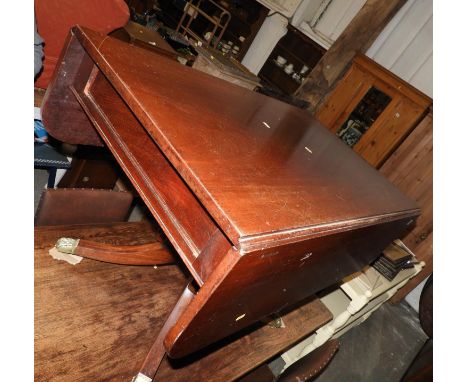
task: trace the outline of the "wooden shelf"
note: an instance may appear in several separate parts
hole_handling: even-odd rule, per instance
[[[287,64],[292,63],[294,67],[294,72],[299,73],[304,65],[309,68],[306,73],[310,72],[320,59],[325,52],[325,50],[295,28],[288,24],[288,32],[277,44],[259,73],[259,77],[265,80],[269,83],[273,83],[286,94],[291,95],[299,88],[300,84],[297,82],[274,63],[274,59],[279,55],[283,57],[287,60]]]
[[[233,41],[234,45],[239,46],[239,53],[232,56],[241,61],[248,50],[251,44],[262,24],[270,10],[254,0],[227,0],[230,6],[226,8],[231,14],[231,18],[222,38],[225,41]],[[175,30],[183,13],[171,0],[160,0],[161,15],[164,21],[170,23],[169,27]],[[191,25],[191,29],[194,29],[201,38],[204,34],[209,29],[207,23],[200,18],[195,18]],[[246,19],[237,13],[237,9],[242,9],[246,14]],[[239,40],[240,35],[244,37],[244,41]],[[224,7],[226,5],[219,4]]]
[[[300,83],[296,82],[292,77],[285,73],[283,69],[277,66],[272,60],[268,60],[264,66],[259,74],[259,77],[264,80],[275,85],[280,90],[287,94],[291,94],[295,92],[300,85]]]

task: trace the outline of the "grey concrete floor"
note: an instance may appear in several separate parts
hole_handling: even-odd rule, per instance
[[[340,382],[344,381],[351,382],[398,382],[403,376],[412,361],[424,344],[427,338],[420,325],[418,315],[407,303],[403,303],[396,305],[387,303],[377,310],[363,323],[344,334],[340,339],[340,349],[330,364],[315,381],[320,382]]]
[[[424,344],[427,338],[420,325],[418,315],[406,302],[395,305],[388,303],[383,305],[361,324],[351,329],[339,338],[340,344],[339,350],[328,366],[313,382],[399,382],[415,357]],[[279,357],[268,364],[275,376],[279,374],[284,366],[284,361]]]

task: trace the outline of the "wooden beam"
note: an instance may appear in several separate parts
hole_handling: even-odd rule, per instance
[[[372,44],[387,24],[396,13],[404,4],[406,0],[368,0],[350,23],[324,55],[305,80],[295,94],[299,98],[310,102],[309,110],[315,112],[323,102],[345,72],[348,66],[357,52],[365,52]]]

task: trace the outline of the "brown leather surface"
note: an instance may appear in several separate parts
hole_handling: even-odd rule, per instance
[[[236,381],[238,382],[274,382],[276,381],[276,377],[268,366],[267,364],[263,364],[263,365],[257,368],[245,376]]]
[[[237,381],[240,382],[300,382],[312,380],[314,378],[326,367],[336,353],[339,347],[339,343],[336,339],[327,342],[304,357],[294,363],[286,369],[283,373],[276,377],[266,363],[264,364]]]
[[[278,380],[280,382],[302,382],[311,380],[321,372],[329,363],[338,350],[339,346],[339,342],[335,339],[327,342],[304,357],[297,361],[285,370],[280,376]]]
[[[125,221],[128,216],[133,197],[131,193],[125,192],[119,192],[108,190],[82,189],[47,189],[42,193],[41,197],[35,218],[35,226],[41,226],[67,224],[87,224],[119,222]]]

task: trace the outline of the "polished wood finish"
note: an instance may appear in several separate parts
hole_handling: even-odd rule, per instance
[[[35,229],[35,381],[129,381],[137,372],[154,339],[154,334],[164,323],[187,281],[180,267],[174,266],[153,267],[133,266],[121,266],[85,259],[77,265],[73,266],[65,262],[54,260],[47,252],[62,235],[123,245],[141,245],[158,240],[160,233],[152,224],[138,222],[95,225],[41,227]],[[282,315],[285,328],[278,329],[260,323],[252,330],[223,343],[224,345],[196,355],[179,363],[164,358],[155,380],[166,381],[231,381],[253,369],[309,334],[331,319],[331,314],[318,299],[314,299],[299,307]]]
[[[181,65],[169,65],[165,59],[139,49],[132,50],[126,45],[91,32],[77,29],[77,36],[116,90],[183,179],[233,243],[243,250],[255,245],[261,246],[285,236],[307,238],[328,228],[337,228],[335,222],[346,222],[358,228],[368,222],[369,215],[386,215],[397,211],[416,209],[415,205],[392,187],[354,154],[344,148],[339,140],[331,135],[306,112],[269,98],[243,89]],[[88,90],[96,103],[115,102],[96,98],[104,96],[104,79],[99,78]],[[126,59],[119,58],[133,54],[134,64],[141,63],[141,70],[130,70]],[[340,195],[326,191],[339,185]],[[172,89],[168,103],[168,93],[161,89]],[[148,65],[153,70],[143,70]],[[140,86],[128,86],[134,82]]]
[[[190,288],[186,287],[179,298],[176,305],[166,320],[155,341],[151,347],[138,373],[154,379],[154,378],[165,355],[165,349],[163,343],[166,336],[171,327],[177,323],[177,321],[182,313],[193,299],[194,295]]]
[[[214,222],[204,211],[203,207],[183,182],[175,171],[142,128],[131,112],[125,105],[119,97],[108,96],[106,91],[112,91],[112,87],[104,77],[96,72],[96,80],[92,89],[93,98],[98,97],[100,104],[99,109],[90,98],[78,97],[101,133],[106,135],[106,142],[115,155],[124,170],[173,244],[199,284],[202,285],[204,281],[203,263],[200,263],[204,248],[218,230]],[[153,163],[153,166],[141,166],[145,163]],[[225,238],[224,240],[226,251],[229,245]],[[126,154],[121,153],[122,149]]]
[[[389,0],[385,1],[375,0],[367,0],[365,4],[337,39],[328,50],[311,72],[298,90],[295,95],[299,98],[306,100],[311,103],[309,109],[314,112],[320,107],[345,72],[357,52],[366,52],[387,24],[402,6],[405,4],[406,0]]]
[[[294,245],[279,245],[273,249],[265,249],[241,255],[233,249],[229,252],[194,298],[193,302],[179,319],[178,325],[174,326],[166,337],[165,344],[169,355],[176,358],[186,355],[196,346],[203,347],[217,340],[221,333],[231,334],[240,330],[268,314],[290,306],[296,301],[300,301],[308,296],[337,282],[347,275],[351,274],[353,269],[360,269],[385,248],[381,245],[391,236],[399,237],[407,230],[408,219],[397,222],[384,223],[360,229],[299,242]]]
[[[171,242],[199,286],[192,299],[169,330],[163,342],[169,357],[182,357],[252,325],[270,314],[292,306],[368,264],[394,239],[403,235],[418,213],[418,207],[322,126],[307,112],[184,66],[175,64],[166,58],[77,26],[64,50],[71,49],[71,55],[64,58],[80,68],[69,82],[69,89],[124,170]],[[44,102],[53,105],[44,117],[52,123],[58,122],[52,114],[60,102],[57,92]],[[60,69],[56,73],[56,81],[63,74]],[[77,55],[79,45],[83,54]]]
[[[405,140],[381,168],[380,172],[384,175],[403,192],[416,201],[421,208],[421,214],[412,230],[403,238],[404,243],[415,253],[418,260],[425,261],[426,265],[420,273],[409,281],[404,287],[400,289],[392,299],[392,302],[398,302],[409,292],[433,272],[433,246],[432,242],[433,220],[433,124],[432,113],[429,113]]]
[[[79,256],[99,261],[107,262],[115,264],[130,265],[158,265],[171,264],[175,262],[174,256],[168,251],[165,245],[160,242],[150,243],[141,245],[119,246],[96,242],[96,241],[80,239],[78,244],[72,254]]]
[[[89,60],[85,60],[86,54],[79,43],[68,36],[66,40],[53,76],[48,87],[43,101],[42,110],[43,123],[48,132],[57,140],[71,144],[78,144],[98,146],[104,146],[103,142],[93,127],[92,123],[83,111],[79,103],[73,95],[70,87],[82,70],[88,70],[88,67],[82,68],[78,63],[83,63],[92,67],[93,63]]]
[[[335,134],[347,120],[349,116],[369,90],[374,87],[392,98],[390,102],[352,149],[374,167],[379,168],[404,139],[424,117],[433,100],[363,54],[358,54],[354,59],[352,65],[334,90],[316,113],[315,117]]]

